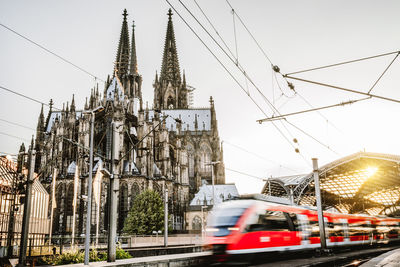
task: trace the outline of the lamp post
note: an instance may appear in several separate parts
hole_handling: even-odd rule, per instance
[[[84,265],[89,265],[89,251],[90,241],[91,217],[92,193],[92,189],[93,155],[93,145],[94,131],[95,113],[98,112],[102,111],[104,108],[101,106],[97,107],[97,108],[83,112],[85,114],[91,114],[91,119],[90,142],[89,165],[88,189],[87,210],[86,233],[85,238],[85,250]]]
[[[202,240],[203,244],[205,240],[204,241],[205,237],[204,237],[205,235],[205,224],[204,213],[204,209],[206,209],[209,207],[205,206],[201,206],[201,210],[202,222]]]
[[[215,190],[214,173],[214,165],[218,164],[219,163],[221,162],[219,161],[216,161],[212,162],[208,163],[210,164],[205,164],[211,166],[211,170],[212,186],[212,204],[214,207],[215,203]]]
[[[313,172],[315,188],[315,193],[317,206],[318,218],[320,233],[320,237],[321,249],[324,253],[327,247],[326,244],[325,229],[323,213],[322,206],[321,196],[319,178],[318,161],[317,157],[312,159],[313,168]]]

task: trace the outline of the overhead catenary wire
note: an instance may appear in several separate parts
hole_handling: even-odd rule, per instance
[[[371,88],[369,89],[368,93],[370,93],[381,79],[387,71],[398,57],[400,53],[400,52],[398,53],[397,53],[395,57],[393,59],[385,69],[383,72],[375,82]]]
[[[314,108],[312,109],[295,112],[282,115],[268,118],[264,119],[257,120],[257,122],[261,123],[266,121],[270,121],[274,120],[283,119],[289,116],[301,114],[311,112],[329,108],[341,106],[348,105],[358,102],[366,100],[371,98],[372,97],[367,97],[365,98],[358,99],[354,100],[351,100],[343,102],[336,104],[326,106],[322,107]]]
[[[256,89],[262,96],[263,98],[272,110],[276,110],[278,112],[271,102],[265,96],[244,70],[241,68],[240,63],[236,64],[236,61],[229,56],[225,50],[215,39],[204,27],[182,1],[178,0],[181,4],[197,22],[209,36],[217,45],[229,59],[233,62],[235,66],[237,66],[242,73],[253,85]],[[205,43],[202,39],[194,30],[188,23],[180,14],[170,2],[171,1],[165,0],[171,7],[175,12],[183,21],[202,43],[214,57],[223,67],[231,76],[240,87],[252,100],[266,117],[269,117],[265,112],[246,91],[243,87],[232,74],[228,71],[226,67]],[[296,152],[298,152],[298,150],[292,143],[284,134],[281,129],[280,129],[273,123],[272,123],[274,127],[278,130],[284,139],[293,147]],[[306,164],[310,165],[310,164],[301,153],[299,153],[301,157],[305,160]],[[328,146],[324,146],[330,150],[332,150]],[[320,144],[323,142],[319,142]]]
[[[367,60],[376,58],[400,53],[400,50],[396,51],[395,51],[387,53],[362,58],[346,61],[328,65],[313,68],[297,71],[296,71],[284,74],[283,76],[286,76],[296,74],[313,71],[328,68],[343,65],[357,62]]]
[[[39,100],[33,98],[24,94],[17,92],[6,87],[0,85],[0,89],[4,90],[19,96],[35,102],[43,105],[46,106],[50,107],[50,105],[46,103]],[[52,108],[60,111],[62,110],[54,106],[52,106]]]
[[[9,27],[2,23],[0,23],[0,27],[1,26],[6,29],[22,38],[38,47],[63,61],[69,64],[83,72],[89,75],[95,79],[105,82],[105,81],[88,71],[83,68],[79,66],[67,59],[54,52],[42,45],[25,36],[13,29]]]
[[[320,82],[304,79],[292,76],[286,75],[284,76],[288,78],[289,79],[291,79],[300,81],[313,84],[318,85],[325,87],[329,87],[331,88],[349,92],[364,95],[372,97],[393,102],[400,103],[400,100],[395,99],[378,95],[367,93],[351,89],[337,86],[332,85]]]
[[[263,181],[263,178],[255,176],[256,175],[252,175],[244,172],[231,169],[227,167],[225,167],[225,169],[233,172],[238,173],[242,175],[243,175],[257,179]]]
[[[262,52],[273,68],[275,67],[275,66],[270,59],[263,48],[261,46],[254,36],[245,24],[236,11],[236,15],[246,30],[252,38]],[[339,154],[327,145],[323,143],[313,136],[306,132],[302,129],[296,125],[292,123],[287,120],[284,121],[288,123],[288,124],[297,129],[310,138],[326,148],[336,154]],[[226,1],[231,9],[233,9],[233,7],[228,0],[226,0]],[[274,107],[274,108],[280,116],[279,111]],[[286,77],[285,76],[281,74],[284,79],[286,79]],[[260,94],[265,98],[266,98],[261,92]],[[290,133],[288,130],[287,131]]]
[[[8,123],[12,125],[18,126],[26,129],[35,131],[35,129],[21,124],[10,121],[3,119],[0,118],[0,122],[1,121]]]
[[[239,15],[238,15],[236,11],[235,14],[241,23],[252,38],[253,40],[259,48],[263,53],[264,57],[270,62],[271,66],[273,66],[273,64],[271,60],[270,59],[267,54],[258,42],[250,31],[244,23]],[[229,5],[232,10],[234,10],[233,6],[232,6],[228,0],[226,0],[227,4]]]
[[[223,143],[226,144],[230,145],[236,148],[245,152],[253,155],[265,161],[270,163],[280,165],[278,166],[286,169],[289,170],[296,172],[298,172],[297,171],[289,167],[283,165],[277,162],[266,158],[254,152],[250,151],[249,150],[242,147],[229,142],[225,140],[224,139]]]
[[[31,140],[18,136],[10,134],[4,132],[0,132],[0,134],[10,137],[18,139],[25,141],[30,142]]]

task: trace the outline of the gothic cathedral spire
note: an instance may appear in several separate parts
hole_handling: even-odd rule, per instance
[[[174,31],[172,19],[172,12],[170,8],[168,14],[169,17],[166,36],[165,41],[163,57],[160,76],[160,83],[167,82],[165,83],[171,82],[173,86],[179,86],[181,82],[180,70],[179,66],[178,55],[177,51]]]
[[[137,57],[136,52],[135,35],[135,25],[133,20],[132,30],[132,34],[131,49],[130,69],[130,74],[134,75],[137,74],[138,74]]]
[[[119,77],[123,77],[121,76],[128,74],[129,61],[130,57],[129,55],[130,51],[129,37],[127,19],[127,14],[128,16],[126,9],[124,9],[123,18],[124,16],[121,30],[120,39],[118,47],[115,65],[115,69],[117,72]]]
[[[182,82],[178,57],[178,56],[172,19],[172,12],[169,8],[168,15],[168,19],[167,30],[165,40],[164,50],[159,80],[156,73],[156,79],[154,85],[154,109],[188,109],[186,81],[184,77]]]

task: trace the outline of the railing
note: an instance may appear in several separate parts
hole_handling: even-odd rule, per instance
[[[80,236],[76,237],[72,240],[72,236],[53,236],[50,243],[48,239],[40,238],[28,238],[27,256],[41,256],[57,254],[61,254],[66,251],[77,249],[84,250],[85,237]],[[118,237],[118,242],[121,247],[125,249],[132,248],[155,247],[164,245],[164,236],[156,234],[154,235],[143,235],[121,236]],[[200,234],[178,234],[176,235],[168,235],[168,246],[197,245],[202,245],[203,241]],[[15,238],[12,248],[11,255],[7,255],[7,246],[0,246],[0,258],[9,257],[18,257],[19,251],[19,238]],[[91,248],[101,249],[106,249],[108,243],[107,236],[98,236],[100,237],[91,236]]]

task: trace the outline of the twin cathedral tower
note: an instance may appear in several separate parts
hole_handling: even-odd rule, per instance
[[[201,185],[206,181],[211,184],[213,175],[216,184],[225,184],[225,177],[222,146],[219,139],[216,115],[212,96],[209,108],[192,108],[190,101],[191,88],[187,85],[185,75],[180,70],[171,10],[168,13],[168,21],[161,70],[154,78],[154,101],[152,109],[143,105],[142,92],[142,79],[138,67],[134,27],[130,39],[126,11],[124,10],[121,32],[113,74],[107,78],[103,93],[97,86],[93,89],[82,110],[77,109],[74,98],[60,110],[55,110],[50,101],[50,109],[46,118],[42,108],[38,121],[35,144],[36,154],[36,171],[43,174],[39,178],[53,197],[51,207],[53,213],[52,234],[69,234],[73,232],[77,235],[84,233],[86,216],[86,201],[80,196],[87,195],[88,172],[93,171],[92,230],[102,234],[107,228],[107,194],[108,178],[99,170],[110,169],[111,152],[115,154],[114,171],[119,181],[118,202],[118,231],[122,230],[124,222],[136,196],[146,189],[153,189],[163,196],[163,187],[169,188],[169,211],[172,216],[172,226],[174,230],[184,230],[189,222],[185,222],[184,215],[190,201]],[[86,111],[102,106],[103,110],[95,114],[94,131],[94,167],[91,171],[88,163],[91,117]],[[112,123],[116,126],[113,134]],[[211,161],[218,164],[210,165]]]

